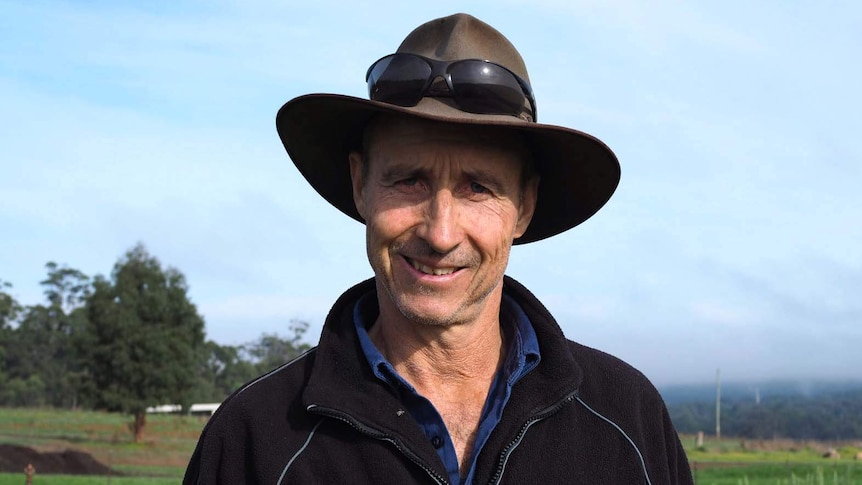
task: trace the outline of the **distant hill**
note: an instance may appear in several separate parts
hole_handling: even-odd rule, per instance
[[[857,390],[862,390],[862,379],[856,380],[829,381],[823,380],[781,380],[758,382],[722,382],[721,387],[722,401],[741,401],[748,400],[755,402],[759,394],[761,400],[767,397],[791,396],[802,397],[814,397],[825,394],[831,394]],[[658,387],[662,396],[668,405],[699,402],[715,402],[716,392],[716,386],[715,382],[698,384],[672,385]]]
[[[721,426],[723,435],[759,439],[783,438],[829,440],[847,440],[862,439],[862,382],[835,382],[803,383],[786,381],[760,384],[722,384]],[[715,432],[715,384],[698,386],[673,386],[661,390],[667,403],[671,418],[678,431],[684,433]]]

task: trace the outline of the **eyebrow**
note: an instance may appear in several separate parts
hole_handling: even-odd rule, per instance
[[[477,181],[491,189],[497,192],[501,191],[505,186],[502,180],[495,172],[482,169],[474,169],[470,170],[463,170],[467,178]]]
[[[381,176],[386,177],[394,175],[398,176],[406,174],[428,175],[432,170],[426,167],[417,167],[395,163],[389,163],[386,167],[381,169]],[[496,173],[490,170],[478,169],[462,169],[464,175],[468,178],[480,180],[488,180],[497,184],[502,183]]]
[[[380,180],[386,183],[405,178],[414,178],[426,179],[431,177],[432,168],[426,167],[417,167],[410,164],[400,164],[397,162],[391,162],[381,169],[380,176]],[[496,192],[502,193],[505,186],[503,180],[495,171],[481,168],[474,168],[472,169],[465,169],[461,172],[464,179],[481,183]]]
[[[381,169],[381,180],[386,181],[390,181],[407,177],[428,177],[429,173],[429,170],[425,168],[408,166],[395,163],[389,163],[386,167]]]

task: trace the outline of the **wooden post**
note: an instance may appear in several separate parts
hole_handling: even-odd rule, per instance
[[[720,373],[720,369],[717,369],[716,376],[716,437],[719,442],[721,439],[720,414],[721,402],[721,390]]]
[[[32,485],[32,480],[33,476],[35,473],[35,468],[32,464],[28,464],[26,468],[24,469],[26,477],[26,485]]]

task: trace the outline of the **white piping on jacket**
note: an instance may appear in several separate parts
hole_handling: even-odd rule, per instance
[[[593,409],[588,405],[579,396],[575,399],[588,410],[596,416],[613,426],[631,445],[633,447],[639,458],[646,481],[647,485],[653,485],[649,477],[648,473],[642,453],[632,439],[623,431],[621,427],[611,420]]]
[[[282,365],[259,377],[245,386],[236,393],[235,397],[239,395],[252,386],[261,381],[287,368],[298,361],[305,357],[318,348],[316,347],[312,347],[303,353],[292,360]]]
[[[281,485],[282,482],[289,468],[292,464],[307,447],[310,443],[316,431],[321,424],[325,418],[321,418],[315,425],[312,429],[304,444],[302,446],[291,458],[285,466],[278,480],[277,485]]]
[[[317,349],[317,347],[312,347],[292,360],[261,376],[251,382],[236,392],[232,398],[237,396],[255,384],[287,368]],[[215,417],[225,406],[220,406],[214,415],[210,419],[210,423]],[[201,477],[199,473],[195,484],[200,485]],[[208,422],[207,427],[210,426]],[[279,483],[282,482],[280,478]],[[204,430],[206,432],[206,426]],[[314,429],[316,429],[316,425]]]

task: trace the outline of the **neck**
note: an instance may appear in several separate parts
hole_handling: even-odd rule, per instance
[[[500,297],[490,298],[488,303],[493,310],[473,321],[451,325],[427,325],[416,323],[405,318],[390,317],[382,312],[369,332],[370,338],[399,374],[419,390],[479,386],[486,389],[504,359],[503,337],[499,320]]]

